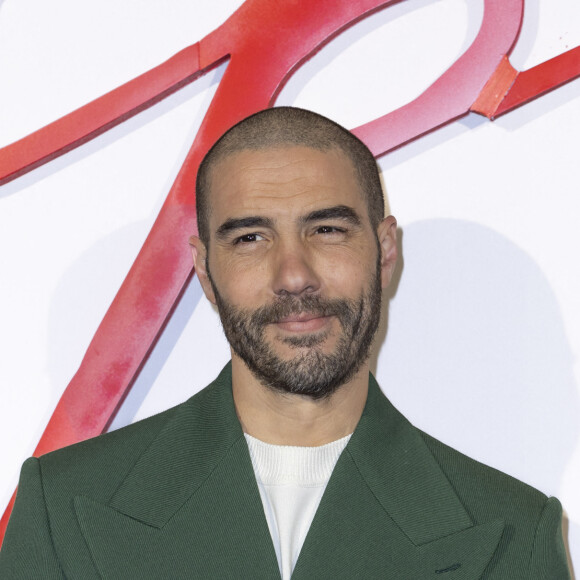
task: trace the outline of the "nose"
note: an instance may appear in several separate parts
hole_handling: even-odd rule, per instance
[[[275,253],[274,262],[273,290],[276,295],[300,295],[304,293],[314,293],[318,291],[320,287],[320,280],[314,266],[312,257],[308,249],[301,242],[280,242]]]

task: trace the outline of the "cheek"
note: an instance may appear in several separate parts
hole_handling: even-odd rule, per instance
[[[376,260],[372,261],[368,259],[364,259],[359,255],[355,259],[351,260],[340,259],[325,263],[324,267],[320,270],[324,281],[325,293],[330,297],[358,297],[367,287],[375,273],[376,269]]]
[[[327,297],[341,297],[356,298],[366,289],[376,270],[376,248],[372,245],[359,243],[347,245],[314,245],[304,250],[304,262],[313,272],[317,280],[321,282],[320,291]],[[257,251],[243,255],[228,255],[217,251],[211,262],[211,275],[220,294],[225,300],[240,307],[252,309],[272,300],[279,263],[273,253]]]
[[[361,280],[368,277],[369,273],[375,271],[377,259],[377,250],[375,245],[358,245],[354,247],[347,246],[332,248],[327,248],[319,252],[317,256],[317,260],[319,269],[331,275],[341,275],[344,283],[354,282],[351,278]]]
[[[249,267],[247,264],[243,266],[231,263],[219,268],[219,273],[214,274],[212,270],[212,278],[222,298],[228,302],[239,307],[253,309],[267,295],[268,279],[267,269],[263,267]]]

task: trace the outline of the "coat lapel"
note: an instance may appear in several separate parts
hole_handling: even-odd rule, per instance
[[[472,580],[480,578],[496,548],[503,530],[503,522],[497,521],[475,526],[417,431],[386,399],[371,375],[367,403],[359,424],[337,464],[303,547],[292,580],[335,578],[395,578],[399,580],[425,578],[460,580]]]
[[[137,462],[106,506],[85,497],[75,497],[75,507],[80,525],[96,565],[103,578],[225,578],[244,577],[243,569],[251,571],[248,577],[272,580],[280,575],[246,443],[235,413],[231,391],[231,370],[229,364],[212,385],[176,409],[176,413]]]
[[[236,416],[231,391],[231,369],[229,364],[212,385],[176,409],[175,413],[124,480],[106,506],[86,497],[74,498],[77,517],[98,571],[103,578],[251,578],[255,580],[281,578],[245,440]],[[293,574],[293,580],[337,578],[371,578],[476,580],[481,577],[501,537],[504,523],[497,521],[475,526],[415,428],[391,406],[371,376],[367,404],[355,433],[338,461],[306,539]]]

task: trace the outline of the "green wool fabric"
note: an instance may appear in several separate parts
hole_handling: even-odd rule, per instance
[[[114,579],[227,579],[276,580],[280,574],[243,432],[236,415],[231,391],[231,364],[227,366],[211,385],[179,406],[119,430],[28,461],[23,466],[16,503],[0,556],[1,580]],[[361,420],[336,465],[303,546],[293,574],[293,580],[357,579],[432,580],[569,580],[561,532],[561,507],[559,502],[510,477],[470,459],[414,428],[387,400],[371,375],[368,398]]]

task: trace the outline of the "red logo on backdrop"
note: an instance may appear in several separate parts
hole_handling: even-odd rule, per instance
[[[35,456],[102,433],[107,428],[141,368],[193,271],[186,239],[196,231],[194,188],[197,168],[206,151],[226,129],[252,113],[275,104],[277,94],[294,71],[326,43],[354,23],[398,0],[309,0],[273,2],[266,0],[248,0],[216,30],[155,68],[17,142],[0,149],[0,186],[75,148],[146,109],[226,61],[228,66],[188,155],[139,254],[95,334],[75,376],[65,390],[35,450]],[[378,157],[470,112],[477,112],[492,120],[580,75],[580,46],[522,73],[512,68],[508,56],[515,43],[522,21],[524,0],[485,0],[483,21],[477,37],[465,53],[418,98],[396,110],[353,130]],[[11,510],[13,498],[0,523],[0,541]],[[293,44],[280,43],[279,38],[293,38]]]

